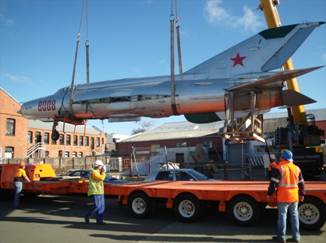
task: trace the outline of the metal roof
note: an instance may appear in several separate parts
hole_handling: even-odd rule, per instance
[[[318,109],[306,110],[305,113],[308,114],[313,114],[315,117],[316,121],[326,121],[326,108],[320,108],[322,109]],[[274,113],[268,113],[264,114],[264,119],[282,118],[287,118],[287,112],[276,112]]]
[[[194,138],[201,137],[213,134],[216,134],[219,129],[223,127],[224,121],[217,122],[204,124],[196,124],[188,122],[172,122],[166,123],[142,133],[137,134],[122,140],[118,143],[134,142],[149,141],[157,140],[180,139]]]
[[[45,122],[38,120],[28,120],[28,128],[31,129],[39,129],[52,130],[52,127],[53,123],[51,122]],[[75,133],[84,134],[84,126],[80,125],[75,127],[76,126],[66,123],[65,126],[65,132],[74,133],[74,129],[75,129]],[[86,134],[101,135],[101,133],[101,132],[97,130],[92,127],[86,126]],[[57,128],[58,132],[63,132],[63,123],[61,122],[59,122]],[[104,132],[102,133],[103,135],[104,133]]]
[[[204,124],[196,124],[185,121],[186,122],[171,122],[163,124],[159,126],[146,131],[142,133],[136,134],[132,136],[125,139],[120,140],[119,143],[139,142],[159,140],[179,139],[196,138],[218,133],[220,128],[222,128],[224,124],[224,121],[217,122]],[[287,123],[287,112],[280,112],[276,113],[268,113],[264,114],[264,132],[271,132],[275,131],[277,127],[286,127]],[[313,114],[317,121],[321,121],[326,120],[326,107],[325,109],[307,110],[305,114]]]

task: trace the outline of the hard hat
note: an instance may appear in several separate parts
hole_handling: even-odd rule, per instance
[[[95,167],[104,166],[104,163],[100,160],[96,160],[93,165]]]
[[[291,151],[286,149],[282,151],[281,157],[286,160],[289,161],[293,162],[293,155]]]

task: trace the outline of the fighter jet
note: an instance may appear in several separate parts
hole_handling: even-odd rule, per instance
[[[256,95],[255,109],[257,113],[264,113],[274,107],[283,106],[290,106],[311,103],[315,101],[297,92],[285,89],[284,81],[312,71],[321,67],[292,70],[275,70],[281,68],[284,63],[296,50],[315,28],[319,26],[325,22],[296,24],[264,30],[198,65],[180,75],[175,75],[174,79],[169,76],[161,76],[141,78],[131,78],[74,85],[60,89],[54,94],[27,102],[22,105],[20,112],[23,116],[29,119],[37,119],[54,122],[52,134],[52,139],[57,140],[60,134],[55,130],[58,120],[80,126],[88,119],[107,119],[112,122],[139,120],[142,117],[167,117],[173,115],[184,115],[188,121],[196,123],[214,122],[223,119],[222,115],[225,110],[225,94],[232,92],[234,97],[238,97],[233,104],[233,110],[241,112],[251,109],[250,96],[253,91]]]

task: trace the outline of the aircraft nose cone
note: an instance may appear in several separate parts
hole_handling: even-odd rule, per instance
[[[24,117],[29,118],[29,116],[33,115],[37,112],[38,102],[36,101],[28,101],[30,102],[26,102],[22,104],[20,110],[17,112],[19,113],[24,116]]]

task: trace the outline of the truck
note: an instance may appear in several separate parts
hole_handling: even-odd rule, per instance
[[[274,207],[276,203],[275,197],[270,201],[267,200],[266,193],[268,185],[268,181],[219,181],[215,180],[199,181],[174,181],[159,180],[148,182],[137,182],[122,184],[105,183],[105,196],[116,197],[121,205],[127,206],[129,213],[136,218],[145,218],[153,215],[157,207],[162,206],[173,210],[178,220],[185,223],[195,222],[202,215],[205,208],[214,209],[227,214],[232,221],[239,225],[246,226],[258,223],[266,206]],[[32,183],[24,183],[24,193],[65,195],[69,194],[80,195],[86,195],[88,187],[88,183],[87,179],[83,179],[56,177],[53,168],[47,164],[39,165],[27,165],[26,169],[28,176],[32,179]],[[299,204],[299,217],[302,228],[310,230],[320,229],[324,225],[326,217],[326,182],[320,181],[306,181],[306,195],[304,201]],[[13,180],[14,174],[19,165],[17,164],[0,164],[0,190],[2,195],[9,195],[13,190]]]

